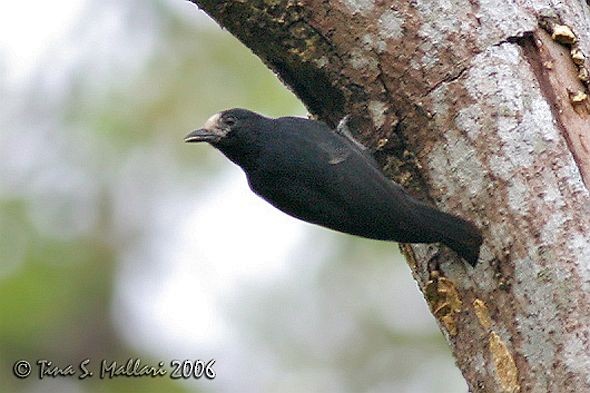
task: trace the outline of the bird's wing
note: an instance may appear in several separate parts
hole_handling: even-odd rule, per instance
[[[335,165],[339,164],[343,162],[348,158],[349,158],[352,153],[352,151],[345,146],[337,145],[333,143],[326,142],[322,142],[318,144],[319,148],[324,151],[327,156],[328,162],[331,165]]]
[[[307,135],[312,143],[309,144],[314,144],[328,155],[328,162],[332,165],[339,164],[357,154],[361,156],[374,168],[380,171],[382,170],[368,149],[359,142],[355,140],[346,124],[347,120],[342,120],[337,130],[332,129],[322,122],[294,117],[286,117],[277,120],[281,120],[292,123],[292,127],[297,129],[303,135]]]
[[[269,139],[265,147],[265,153],[260,155],[257,167],[247,172],[251,189],[279,209],[295,217],[341,231],[367,237],[385,239],[394,237],[396,233],[401,233],[403,226],[409,225],[405,207],[406,197],[402,189],[384,177],[378,164],[367,154],[346,138],[336,133],[324,124],[303,119],[282,119],[280,126],[275,128],[275,138]]]

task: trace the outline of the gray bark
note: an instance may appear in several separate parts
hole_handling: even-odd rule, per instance
[[[192,0],[255,52],[301,99],[314,116],[334,126],[345,114],[351,114],[356,137],[374,150],[386,173],[413,193],[445,210],[470,219],[482,228],[485,240],[479,265],[473,270],[441,245],[402,245],[414,274],[453,351],[472,392],[590,392],[590,138],[590,106],[587,95],[590,48],[590,5],[582,0],[507,1],[473,0],[388,2],[376,0],[309,1],[240,1]]]

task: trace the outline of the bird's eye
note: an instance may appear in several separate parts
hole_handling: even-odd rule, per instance
[[[236,118],[232,116],[228,116],[230,117],[225,118],[225,121],[226,125],[230,126],[230,127],[235,125],[237,120],[236,119]]]

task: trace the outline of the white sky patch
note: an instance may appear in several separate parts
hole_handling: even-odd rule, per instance
[[[232,322],[225,319],[227,301],[232,301],[243,285],[252,287],[288,273],[289,255],[303,238],[307,224],[300,223],[275,209],[250,191],[240,170],[235,168],[207,192],[195,193],[188,203],[183,206],[185,213],[183,222],[157,242],[163,249],[149,250],[149,238],[127,257],[119,276],[119,309],[115,311],[116,318],[122,323],[120,315],[125,315],[125,323],[134,325],[129,329],[140,334],[128,339],[141,345],[157,346],[163,351],[184,352],[204,347],[212,348],[225,346],[237,333],[232,330]],[[127,310],[134,310],[136,315],[131,319]],[[162,236],[161,231],[155,230],[153,236]],[[140,268],[145,272],[138,274]]]
[[[6,1],[0,3],[0,56],[9,80],[21,81],[27,78],[34,69],[40,66],[37,61],[50,44],[59,40],[66,36],[69,30],[73,25],[86,5],[86,0],[59,0],[48,2],[30,2]]]
[[[156,17],[143,21],[150,27],[143,29],[129,26],[129,16],[133,6],[130,2],[78,0],[60,0],[53,2],[37,2],[33,5],[25,2],[0,2],[0,86],[17,93],[27,88],[49,94],[48,101],[55,102],[70,92],[69,85],[76,80],[99,90],[112,81],[115,74],[120,81],[125,81],[125,75],[135,72],[137,68],[145,65],[146,56],[151,54],[161,27]]]

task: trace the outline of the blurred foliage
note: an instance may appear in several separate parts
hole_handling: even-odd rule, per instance
[[[209,115],[229,105],[251,106],[263,99],[258,109],[270,113],[302,109],[295,98],[284,90],[258,59],[229,35],[207,23],[197,23],[181,15],[165,1],[138,2],[128,1],[120,5],[123,10],[142,9],[138,14],[124,12],[123,23],[153,39],[152,47],[140,66],[130,74],[118,73],[116,61],[104,83],[97,87],[92,80],[93,63],[99,61],[88,52],[57,88],[62,90],[63,100],[57,105],[44,103],[42,95],[50,92],[25,86],[12,98],[27,105],[20,118],[10,119],[25,127],[30,127],[30,118],[45,122],[82,145],[86,157],[72,157],[67,152],[62,158],[91,176],[99,195],[108,195],[109,189],[116,186],[108,172],[127,159],[128,151],[143,145],[162,143],[176,147],[179,157],[186,152],[180,148],[183,135]],[[26,187],[22,194],[6,193],[0,201],[0,254],[3,258],[0,279],[0,382],[2,392],[35,390],[40,382],[33,378],[18,380],[12,376],[12,365],[16,359],[50,359],[57,365],[65,365],[85,358],[123,360],[137,355],[149,360],[149,356],[126,346],[110,323],[110,307],[117,256],[122,242],[112,239],[113,213],[108,197],[95,200],[101,216],[89,232],[65,237],[40,232],[31,216],[31,189]],[[186,386],[166,378],[139,378],[108,381],[88,380],[78,385],[85,392],[173,392],[188,391]],[[81,26],[92,23],[92,14],[101,7],[101,1],[88,2],[86,11],[78,22]],[[31,76],[31,84],[37,83],[52,67],[51,62],[57,54],[49,53],[45,58],[49,63]],[[30,176],[34,179],[42,176],[44,162],[36,162]],[[204,159],[192,153],[183,157],[186,166]],[[128,57],[140,56],[131,45],[124,48]],[[42,381],[45,391],[51,391],[52,382]],[[53,389],[60,392],[63,386],[58,383]],[[77,44],[86,46],[83,37]],[[52,208],[41,204],[39,209]],[[148,24],[157,19],[157,25]],[[127,42],[113,43],[124,46]]]
[[[246,107],[272,116],[287,114],[305,115],[304,108],[252,53],[181,0],[88,1],[65,44],[52,43],[27,84],[8,90],[7,81],[0,77],[0,91],[11,101],[0,122],[0,271],[0,392],[168,392],[233,391],[214,382],[182,383],[165,378],[129,378],[79,381],[69,378],[19,380],[12,375],[12,364],[18,359],[49,359],[62,366],[87,358],[119,360],[138,357],[157,365],[154,348],[142,348],[128,342],[113,321],[114,290],[122,264],[133,248],[143,246],[160,199],[169,198],[178,190],[188,190],[198,198],[198,188],[219,171],[221,160],[216,152],[205,147],[186,149],[181,138],[211,114],[229,107]],[[413,368],[428,358],[451,365],[447,350],[437,330],[401,331],[382,318],[395,308],[389,300],[405,296],[397,293],[393,273],[410,277],[393,244],[365,241],[328,233],[319,240],[307,238],[308,254],[295,254],[292,259],[313,260],[312,253],[323,243],[325,262],[315,269],[300,270],[284,280],[246,289],[229,303],[228,312],[246,344],[258,352],[242,355],[250,361],[248,375],[258,370],[251,365],[269,359],[271,369],[284,374],[268,375],[265,388],[249,387],[241,391],[403,391],[417,391],[448,379],[448,367],[434,377],[422,378]],[[459,378],[438,392],[455,391]],[[73,48],[77,54],[64,66],[62,60]],[[311,321],[325,321],[315,327]]]

